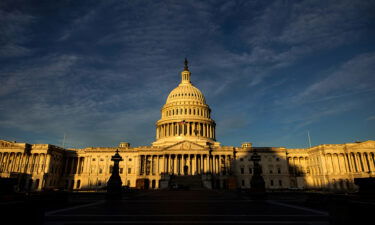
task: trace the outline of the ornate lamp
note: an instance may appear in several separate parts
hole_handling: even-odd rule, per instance
[[[121,199],[121,191],[122,183],[121,178],[119,174],[119,162],[124,160],[123,159],[119,154],[119,152],[117,148],[115,155],[112,156],[111,161],[114,161],[114,164],[111,175],[107,183],[107,197],[110,199]]]
[[[254,172],[250,183],[251,185],[251,186],[250,190],[253,192],[265,192],[265,183],[263,178],[261,174],[261,168],[259,164],[259,162],[261,159],[260,154],[259,156],[255,150],[253,154],[250,159],[252,162],[253,160],[254,168]]]

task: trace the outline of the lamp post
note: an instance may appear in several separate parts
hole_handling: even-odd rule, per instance
[[[112,156],[111,161],[114,161],[114,164],[111,175],[107,183],[107,198],[110,199],[121,199],[121,191],[122,183],[121,178],[119,174],[119,162],[124,160],[123,159],[119,154],[119,152],[117,148],[115,155]]]

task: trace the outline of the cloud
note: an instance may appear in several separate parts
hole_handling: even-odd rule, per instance
[[[311,1],[289,2],[275,1],[267,7],[253,19],[252,25],[245,28],[241,34],[244,39],[246,39],[251,51],[246,57],[249,64],[267,68],[271,71],[278,68],[289,66],[301,59],[321,51],[325,51],[357,41],[366,34],[366,26],[373,16],[368,12],[375,7],[372,1],[357,2],[349,1]],[[253,85],[258,84],[271,73],[262,73],[254,77]]]
[[[0,58],[9,58],[29,55],[32,51],[31,49],[25,46],[25,44],[28,40],[26,37],[29,31],[28,27],[36,21],[36,17],[22,12],[17,10],[11,11],[4,8],[0,8],[0,22],[1,20],[0,28],[1,32],[0,39]]]
[[[329,69],[325,74],[313,74],[312,79],[315,83],[303,89],[295,88],[285,98],[283,90],[290,81],[286,71],[279,71],[297,64],[303,59],[355,42],[363,37],[368,29],[364,24],[370,20],[365,11],[371,11],[368,2],[352,3],[348,1],[332,2],[320,2],[302,1],[294,2],[276,1],[272,2],[246,1],[219,2],[205,1],[107,1],[103,3],[77,3],[74,7],[64,2],[60,8],[53,4],[37,10],[23,6],[21,11],[0,9],[1,28],[6,35],[0,37],[0,56],[8,61],[0,66],[0,81],[3,85],[0,89],[0,131],[12,128],[40,135],[47,133],[52,135],[37,139],[60,144],[63,133],[67,131],[71,146],[100,145],[109,145],[125,139],[135,144],[149,144],[153,139],[155,122],[159,117],[159,112],[168,94],[179,82],[184,56],[189,59],[193,83],[203,91],[209,104],[215,107],[218,123],[224,131],[246,130],[249,124],[273,110],[290,110],[283,106],[298,107],[308,102],[318,104],[371,90],[370,72],[374,70],[372,53],[363,54]],[[310,120],[310,124],[354,106],[347,104],[334,109],[325,106],[311,111],[299,111],[305,115],[292,114],[281,120],[301,127]],[[324,76],[323,80],[316,80],[317,75]],[[46,8],[52,9],[54,13],[48,14]],[[279,104],[274,104],[274,99],[281,99]],[[21,55],[25,58],[13,60]],[[353,79],[350,74],[359,76]]]
[[[374,74],[375,68],[375,53],[367,53],[358,55],[346,62],[342,64],[335,70],[325,78],[318,81],[308,87],[301,93],[293,98],[291,102],[310,102],[324,99],[329,100],[336,97],[342,97],[355,94],[359,92],[374,91],[375,78]]]

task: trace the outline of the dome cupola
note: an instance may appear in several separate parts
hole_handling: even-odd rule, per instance
[[[188,62],[185,58],[184,65],[184,69],[181,73],[181,82],[176,88],[171,91],[167,98],[166,103],[161,110],[161,119],[156,122],[156,141],[152,144],[155,146],[169,145],[184,140],[188,140],[196,142],[215,142],[215,121],[211,119],[211,110],[206,103],[205,98],[201,91],[192,84],[190,79],[191,73],[188,68]]]

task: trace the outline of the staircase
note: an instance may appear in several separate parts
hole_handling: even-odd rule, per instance
[[[172,176],[170,182],[170,188],[175,189],[183,189],[196,190],[200,190],[204,189],[202,182],[202,177],[199,175],[188,175],[184,176]]]

